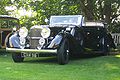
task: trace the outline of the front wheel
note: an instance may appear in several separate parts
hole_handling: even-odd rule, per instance
[[[57,56],[58,60],[58,63],[62,65],[67,64],[69,61],[69,44],[66,38],[65,40],[63,40],[58,50]]]
[[[23,56],[22,58],[22,55],[18,53],[13,53],[12,56],[13,61],[16,62],[23,62],[24,58]]]

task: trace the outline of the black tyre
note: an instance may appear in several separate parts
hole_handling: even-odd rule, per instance
[[[23,62],[24,58],[23,56],[22,58],[22,55],[18,53],[13,53],[12,56],[13,61],[16,62]]]
[[[63,40],[58,50],[57,56],[58,60],[58,63],[61,65],[67,64],[69,61],[69,43],[66,38],[65,40]]]
[[[110,47],[107,43],[107,42],[106,38],[105,38],[100,39],[102,40],[100,50],[102,51],[102,55],[108,55],[110,50]]]

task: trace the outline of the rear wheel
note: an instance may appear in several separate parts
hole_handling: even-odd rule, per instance
[[[100,50],[101,50],[103,55],[108,55],[110,50],[110,47],[107,43],[106,39],[104,38],[102,38],[101,41],[101,45]]]
[[[57,59],[58,57],[58,63],[62,65],[67,64],[69,61],[69,44],[67,40],[68,39],[66,39],[62,41],[61,45],[58,50]]]

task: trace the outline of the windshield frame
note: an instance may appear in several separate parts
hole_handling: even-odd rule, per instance
[[[64,26],[64,25],[75,25],[75,26],[82,26],[82,23],[83,23],[83,16],[82,15],[60,15],[60,16],[52,16],[50,17],[50,27],[55,27],[55,26]],[[59,22],[56,22],[58,20]],[[65,22],[65,20],[67,21]],[[69,22],[71,20],[71,22]],[[60,18],[62,18],[60,19]],[[72,19],[74,19],[72,20]],[[56,20],[54,21],[54,20]],[[76,20],[76,21],[75,20]],[[74,22],[75,21],[75,22]]]

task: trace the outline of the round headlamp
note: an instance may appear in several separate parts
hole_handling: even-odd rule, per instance
[[[25,27],[23,27],[19,29],[19,36],[22,37],[26,37],[28,34],[28,29]]]
[[[45,39],[44,38],[40,38],[39,43],[39,45],[43,46],[45,43]]]
[[[50,29],[45,27],[46,28],[42,28],[41,34],[43,38],[48,38],[50,35]]]

